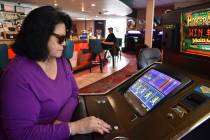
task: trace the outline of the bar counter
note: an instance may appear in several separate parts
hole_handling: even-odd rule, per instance
[[[90,59],[90,55],[91,55],[88,50],[89,49],[88,44],[89,43],[85,40],[73,40],[74,44],[74,50],[73,59],[72,57],[70,61],[71,61],[72,65],[74,71],[79,70],[89,65],[89,61],[88,60]],[[13,39],[0,39],[0,44],[6,44],[8,47],[8,56],[9,60],[11,60],[15,57],[15,53],[12,51],[11,47],[15,40]]]
[[[15,40],[13,39],[0,39],[0,44],[6,44],[8,47],[8,57],[10,60],[14,58],[15,57],[15,53],[12,51],[11,47]]]

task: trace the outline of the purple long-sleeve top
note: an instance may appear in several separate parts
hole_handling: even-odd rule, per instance
[[[64,140],[69,139],[70,129],[69,131],[68,123],[71,119],[73,113],[78,102],[77,95],[78,97],[78,88],[74,79],[73,75],[67,62],[64,58],[57,59],[57,75],[55,80],[50,79],[36,62],[25,57],[17,56],[9,65],[2,76],[0,82],[0,133],[4,134],[4,139],[15,140]],[[59,124],[53,124],[54,120],[59,120],[63,122]]]

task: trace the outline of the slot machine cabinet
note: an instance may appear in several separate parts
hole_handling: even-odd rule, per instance
[[[112,131],[108,134],[102,135],[94,133],[84,136],[79,135],[74,137],[74,140],[80,140],[84,139],[89,140],[108,140],[123,139],[134,140],[145,139],[149,140],[158,139],[164,140],[169,139],[179,139],[183,137],[191,131],[191,128],[195,128],[203,122],[208,120],[210,110],[209,106],[210,104],[209,97],[204,94],[196,92],[201,87],[206,88],[210,88],[210,82],[198,78],[173,67],[163,64],[154,64],[140,71],[124,82],[117,86],[109,92],[101,94],[80,95],[80,103],[79,110],[76,114],[77,119],[87,116],[95,116],[102,119],[107,122],[112,126]],[[141,91],[147,88],[146,90],[151,90],[155,94],[161,90],[168,93],[167,96],[152,106],[142,101],[145,100],[141,97],[134,96],[135,90],[134,88],[138,88],[135,83],[139,81],[140,78]],[[158,73],[157,83],[142,82],[142,78],[146,81],[144,78],[153,73],[155,76]],[[170,80],[164,84],[160,80],[166,79]],[[164,87],[170,86],[171,84],[177,86],[166,89]],[[162,89],[154,89],[159,85]],[[149,97],[149,92],[143,92],[142,94],[147,93]],[[153,101],[151,100],[145,102]]]
[[[180,40],[179,36],[180,30],[180,24],[179,26],[180,20],[180,13],[172,11],[173,12],[170,12],[166,14],[162,15],[161,20],[161,22],[163,29],[162,44],[162,48],[169,48],[175,50],[179,51],[179,49],[177,50],[177,45],[179,45]]]

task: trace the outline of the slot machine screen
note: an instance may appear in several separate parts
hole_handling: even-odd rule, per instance
[[[183,12],[181,15],[181,52],[183,53],[196,55],[201,56],[210,57],[210,8],[206,8],[208,9],[203,9],[187,12]]]
[[[131,104],[138,104],[136,105],[141,107],[135,107],[136,111],[142,115],[144,115],[151,110],[168,95],[178,87],[181,83],[181,82],[175,79],[170,76],[163,73],[159,71],[154,69],[151,69],[148,71],[136,80],[128,89],[125,94],[125,96]]]

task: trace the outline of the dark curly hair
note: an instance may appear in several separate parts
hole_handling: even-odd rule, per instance
[[[30,12],[25,19],[23,23],[20,31],[13,46],[12,45],[13,50],[17,55],[24,56],[36,61],[43,61],[47,59],[49,54],[48,48],[47,45],[49,38],[53,33],[56,25],[59,23],[64,23],[66,27],[66,36],[68,37],[70,33],[72,21],[70,17],[70,16],[51,6],[44,6],[35,9]]]

